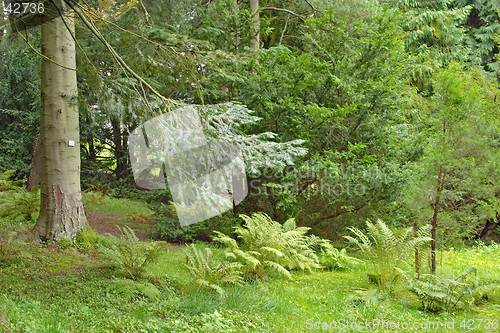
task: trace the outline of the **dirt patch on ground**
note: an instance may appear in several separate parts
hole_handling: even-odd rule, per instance
[[[102,213],[91,212],[87,212],[87,219],[89,224],[94,231],[100,235],[104,235],[107,233],[111,234],[115,236],[120,236],[120,232],[118,226],[122,227],[125,225],[129,226],[135,233],[139,240],[144,241],[149,240],[149,233],[145,232],[143,225],[131,225],[124,222],[124,217],[121,215],[106,214]]]
[[[118,237],[121,235],[118,227],[128,226],[133,229],[133,230],[140,241],[146,241],[151,240],[151,233],[148,231],[150,227],[149,218],[142,215],[125,215],[127,216],[92,212],[86,212],[89,224],[94,231],[100,235],[104,235],[108,233]],[[182,252],[185,246],[184,244],[173,243],[169,243],[167,247],[170,250],[178,252]]]

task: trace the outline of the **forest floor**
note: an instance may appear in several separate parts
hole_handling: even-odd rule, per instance
[[[407,330],[380,326],[367,329],[346,329],[345,324],[404,323],[422,325],[441,325],[425,328],[419,328],[418,332],[497,332],[491,324],[498,323],[500,316],[500,289],[482,289],[473,303],[463,308],[437,312],[424,311],[419,300],[400,284],[390,296],[368,281],[366,267],[340,271],[292,272],[293,280],[282,279],[271,275],[265,281],[249,282],[233,287],[227,287],[223,297],[212,291],[198,288],[185,265],[186,259],[182,245],[168,244],[161,252],[156,263],[149,266],[141,279],[129,280],[123,271],[111,264],[98,249],[63,243],[59,244],[22,243],[12,246],[16,254],[12,259],[0,263],[0,332],[201,332],[359,332],[403,332]],[[152,212],[144,204],[128,200],[103,197],[87,197],[85,202],[89,223],[98,234],[120,235],[118,227],[130,226],[142,241],[148,241],[151,228],[149,220]],[[500,279],[500,245],[444,250],[443,259],[438,268],[439,276],[451,277],[471,266],[478,267],[476,278],[483,280]],[[214,253],[213,261],[222,261],[224,250],[211,244],[196,243],[200,249],[207,247]],[[0,231],[19,230],[13,222],[0,220]],[[0,252],[9,248],[4,245]]]

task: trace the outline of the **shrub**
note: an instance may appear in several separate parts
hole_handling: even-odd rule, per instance
[[[228,234],[232,233],[235,226],[240,224],[240,219],[231,215],[231,213],[226,213],[192,225],[181,227],[173,205],[155,204],[157,205],[150,205],[150,207],[154,212],[151,218],[153,225],[155,237],[161,239],[172,242],[192,242],[197,240],[204,241],[210,241],[212,233],[215,230]]]
[[[369,221],[366,222],[367,228],[367,234],[365,234],[357,228],[348,228],[358,237],[345,236],[346,239],[360,248],[364,256],[368,259],[368,264],[369,268],[368,277],[379,285],[380,289],[384,289],[389,282],[392,285],[398,275],[395,267],[400,266],[405,263],[415,248],[419,247],[433,240],[427,236],[430,230],[430,225],[422,226],[415,234],[412,227],[404,228],[394,231],[388,228],[383,221],[379,220],[374,225]]]
[[[192,244],[184,250],[186,254],[186,266],[192,274],[195,283],[202,287],[207,287],[222,295],[224,294],[224,289],[220,286],[225,285],[235,285],[241,283],[242,279],[241,264],[237,263],[214,263],[212,253],[209,248],[205,248],[203,252],[198,250],[194,244]]]
[[[130,227],[126,226],[122,229],[120,229],[121,237],[117,237],[107,233],[106,241],[101,242],[100,248],[110,261],[127,272],[128,276],[134,278],[141,278],[148,266],[157,261],[164,247],[164,242],[141,242]]]
[[[241,240],[239,245],[235,239],[220,232],[215,232],[217,236],[215,240],[227,246],[226,256],[240,263],[245,276],[263,276],[265,270],[270,269],[277,272],[281,275],[291,279],[289,270],[293,269],[310,270],[323,267],[318,262],[318,258],[313,249],[323,241],[315,236],[305,236],[310,228],[304,227],[297,227],[294,220],[290,219],[282,225],[263,213],[254,213],[251,217],[244,215],[240,215],[245,222],[244,226],[235,227],[236,236]]]
[[[475,302],[474,292],[483,287],[495,284],[500,284],[500,280],[481,282],[476,279],[469,281],[467,280],[471,273],[477,274],[477,267],[470,267],[455,277],[451,278],[442,278],[432,274],[423,274],[418,278],[414,273],[397,269],[405,278],[408,283],[407,289],[416,295],[422,303],[424,310],[428,310],[434,312],[445,310],[450,311],[456,308],[462,308],[466,306],[470,306]]]
[[[349,269],[357,266],[364,261],[353,257],[346,254],[346,248],[339,251],[336,247],[335,249],[332,244],[328,242],[324,242],[321,246],[321,251],[319,254],[319,263],[325,267],[329,269]]]

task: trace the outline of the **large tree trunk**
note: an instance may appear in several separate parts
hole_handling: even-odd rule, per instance
[[[27,184],[27,191],[31,191],[33,187],[39,185],[40,181],[40,137],[38,134],[37,138],[32,156],[31,168],[30,173]]]
[[[40,121],[40,152],[41,162],[40,167],[41,205],[39,218],[34,228],[34,234],[43,240],[57,240],[64,239],[73,240],[78,232],[87,225],[81,194],[80,181],[80,159],[79,120],[76,100],[77,96],[77,90],[74,30],[74,20],[71,13],[66,12],[63,16],[42,24],[42,54],[50,60],[42,58],[41,69],[41,85],[42,107]]]
[[[252,20],[252,27],[251,31],[252,37],[250,42],[251,44],[251,48],[254,50],[258,50],[260,47],[260,33],[259,35],[260,27],[259,6],[259,0],[250,0],[250,8],[252,15],[253,13]]]

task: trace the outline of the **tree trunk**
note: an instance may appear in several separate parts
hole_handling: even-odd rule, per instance
[[[112,134],[114,146],[114,154],[116,162],[116,167],[114,172],[118,180],[122,177],[124,170],[124,157],[125,155],[123,149],[122,140],[121,121],[118,119],[114,119],[111,121],[112,127]]]
[[[74,32],[74,20],[71,13],[66,12],[62,17],[58,17],[42,25],[42,54],[50,60],[42,58],[41,69],[41,95],[42,107],[40,119],[40,146],[41,168],[40,172],[41,200],[40,214],[33,231],[42,240],[57,240],[64,239],[73,240],[81,229],[88,226],[82,202],[80,182],[80,161],[79,118],[76,101],[77,93],[76,66]]]
[[[431,246],[431,274],[435,274],[436,268],[436,256],[435,252],[436,248],[436,241],[437,221],[438,213],[441,194],[444,186],[444,179],[445,175],[443,170],[441,167],[439,170],[435,201],[433,205],[434,210],[432,222],[431,233],[431,239],[432,237]]]
[[[31,191],[32,188],[40,184],[40,135],[38,135],[37,138],[32,156],[32,159],[30,173],[27,184],[27,191]]]
[[[417,278],[419,281],[420,277],[420,264],[419,255],[419,251],[418,247],[415,247],[415,271],[417,275]],[[413,227],[414,233],[416,236],[418,229],[418,223],[416,219],[414,223],[413,222]]]
[[[259,35],[260,27],[259,6],[259,0],[250,0],[250,10],[253,16],[252,17],[252,22],[251,33],[252,37],[250,42],[251,44],[251,48],[254,50],[258,50],[260,47],[260,33]]]

